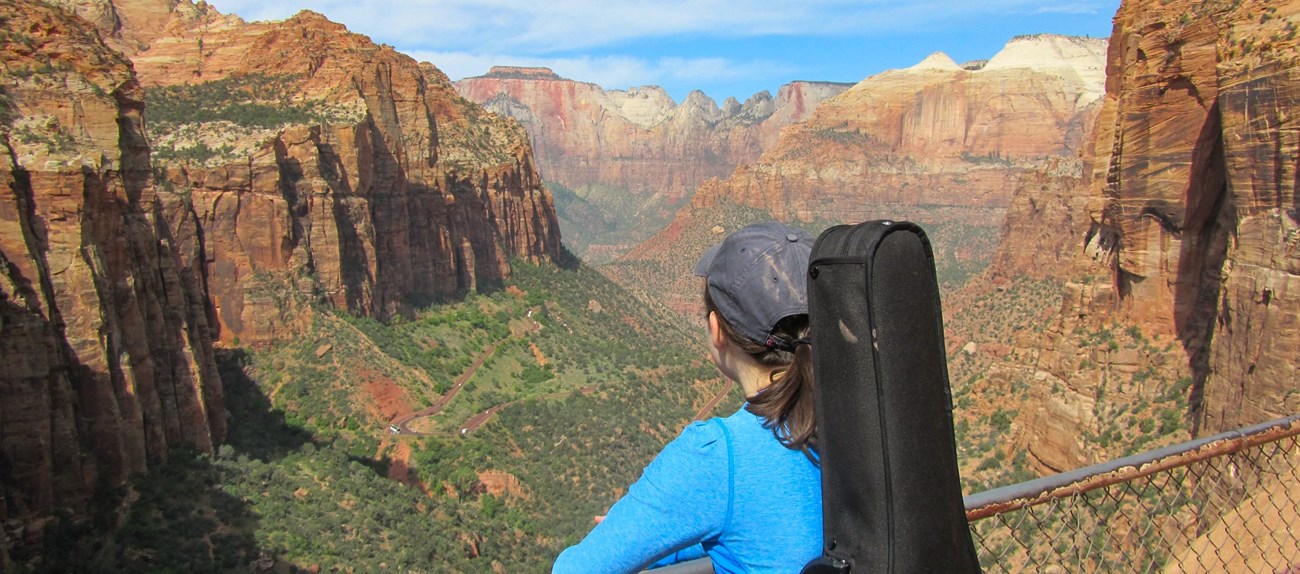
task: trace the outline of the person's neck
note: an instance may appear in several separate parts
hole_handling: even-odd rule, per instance
[[[748,362],[745,364],[741,365],[737,374],[738,381],[741,385],[746,397],[751,397],[771,384],[771,375],[774,368],[757,364],[757,363]]]

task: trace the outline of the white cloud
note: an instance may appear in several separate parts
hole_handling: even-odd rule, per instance
[[[1040,0],[804,0],[797,2],[753,2],[749,0],[663,0],[651,3],[622,0],[408,0],[302,0],[272,3],[261,0],[210,0],[219,10],[238,13],[248,19],[281,19],[301,9],[312,9],[379,41],[410,49],[548,54],[613,45],[631,40],[705,34],[727,38],[775,34],[808,35],[867,34],[966,22],[969,17],[976,15],[1010,17],[1020,14],[1101,12],[1114,10],[1115,0],[1060,0],[1047,6]]]

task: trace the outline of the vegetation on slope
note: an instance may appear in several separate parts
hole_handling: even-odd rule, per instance
[[[723,386],[698,347],[698,324],[623,291],[590,269],[516,264],[514,276],[497,292],[428,308],[388,324],[316,310],[302,335],[275,348],[223,352],[222,363],[232,434],[215,456],[176,451],[167,466],[104,500],[100,515],[84,524],[64,521],[49,534],[43,558],[25,557],[20,571],[273,571],[544,572],[555,554],[579,538],[636,477],[649,459]],[[1040,382],[1033,343],[1054,327],[1048,321],[1060,304],[1061,283],[1023,279],[996,287],[976,279],[945,298],[959,453],[967,493],[1034,477],[1040,471],[1024,452],[1026,408],[1067,390]],[[1085,441],[1100,459],[1179,440],[1186,382],[1116,358],[1129,349],[1140,357],[1168,352],[1167,344],[1112,325],[1070,333],[1092,352],[1076,370],[1101,383]],[[423,435],[390,435],[388,425],[398,416],[437,403],[466,372],[468,383],[440,414],[414,425]],[[505,404],[483,427],[461,434],[468,417]],[[715,415],[735,409],[741,398],[734,390]],[[953,231],[934,231],[935,241]]]
[[[165,164],[178,161],[191,161],[202,164],[211,160],[226,160],[249,153],[250,145],[272,137],[285,126],[309,124],[354,123],[361,119],[356,110],[330,106],[320,101],[304,101],[297,94],[300,77],[251,74],[230,77],[202,83],[150,88],[146,90],[146,111],[153,160]]]
[[[644,195],[604,184],[593,184],[577,190],[549,181],[546,185],[552,195],[566,245],[585,261],[594,265],[606,263],[647,239],[670,222],[677,205],[662,205],[662,201],[647,202]]]
[[[723,386],[680,318],[635,299],[585,267],[565,269],[517,264],[515,277],[501,291],[427,309],[391,326],[316,310],[309,328],[298,338],[274,349],[223,352],[222,365],[231,424],[230,440],[213,456],[177,451],[166,466],[109,499],[97,521],[56,527],[35,572],[76,570],[221,572],[272,569],[276,571],[543,572],[561,548],[576,541],[639,473],[640,469]],[[392,416],[433,402],[456,373],[492,347],[494,351],[447,408],[427,426],[428,436],[391,435],[387,427]],[[464,418],[500,400],[510,403],[478,430],[460,435]],[[733,395],[717,413],[738,407],[740,397]]]
[[[1044,341],[1058,334],[1064,284],[1054,279],[1036,280],[1021,277],[1005,285],[987,285],[980,277],[946,299],[944,309],[959,456],[966,493],[972,493],[1033,478],[1052,471],[1033,459],[1028,441],[1045,438],[1033,436],[1035,417],[1048,416],[1046,405],[1069,405],[1071,411],[1086,407],[1088,412],[1080,413],[1079,427],[1082,463],[1103,461],[1187,440],[1186,421],[1190,379],[1180,372],[1173,339],[1148,337],[1138,329],[1111,323],[1096,325],[1083,322],[1073,325],[1062,343],[1044,351]]]

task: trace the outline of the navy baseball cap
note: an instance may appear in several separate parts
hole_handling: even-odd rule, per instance
[[[767,344],[773,328],[785,317],[808,313],[807,290],[807,272],[810,256],[815,239],[805,231],[772,221],[750,225],[734,232],[718,244],[706,250],[694,268],[694,274],[707,278],[709,295],[724,319],[741,334],[760,344]]]

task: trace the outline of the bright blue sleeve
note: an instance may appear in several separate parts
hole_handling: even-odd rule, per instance
[[[690,425],[653,460],[623,498],[613,505],[604,519],[578,544],[563,551],[553,566],[553,574],[582,573],[631,573],[643,570],[660,558],[718,536],[729,519],[731,500],[730,453],[722,424],[697,422]]]

